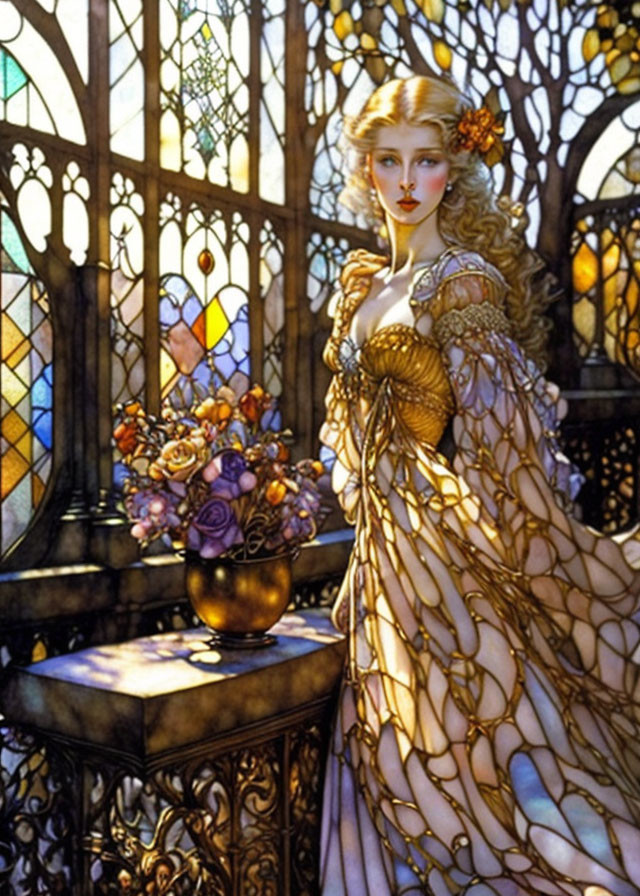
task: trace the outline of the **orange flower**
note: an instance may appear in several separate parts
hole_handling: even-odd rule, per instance
[[[276,444],[277,448],[277,452],[276,460],[280,462],[285,462],[289,460],[290,454],[289,448],[282,442],[278,440],[275,444]]]
[[[270,406],[271,396],[258,385],[254,385],[251,389],[246,392],[238,401],[239,408],[249,422],[254,423],[258,421],[264,411]]]
[[[272,480],[268,485],[265,492],[266,499],[271,505],[276,506],[282,502],[286,494],[287,490],[286,485],[282,482],[278,480]]]
[[[233,410],[231,405],[225,400],[215,399],[212,397],[207,397],[195,410],[195,416],[200,421],[207,421],[218,426],[220,430],[224,429],[232,415]]]
[[[113,435],[116,445],[121,454],[125,457],[133,453],[138,444],[138,428],[135,419],[127,422],[121,422],[114,430]]]
[[[458,136],[456,145],[456,149],[470,152],[477,151],[483,154],[487,153],[495,146],[500,143],[500,135],[504,134],[504,127],[491,110],[486,105],[476,110],[472,109],[464,112],[457,125]]]

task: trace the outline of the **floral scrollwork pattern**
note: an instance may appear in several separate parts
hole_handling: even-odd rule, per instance
[[[282,863],[283,805],[281,737],[263,744],[235,750],[216,758],[195,760],[163,768],[143,777],[100,766],[88,766],[91,783],[89,791],[90,836],[85,840],[91,853],[87,874],[95,896],[143,893],[147,896],[190,896],[194,894],[241,894],[245,896],[279,896],[284,872]]]

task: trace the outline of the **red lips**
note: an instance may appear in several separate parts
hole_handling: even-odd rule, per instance
[[[420,203],[416,200],[412,198],[403,198],[396,203],[405,211],[409,212],[415,209]]]

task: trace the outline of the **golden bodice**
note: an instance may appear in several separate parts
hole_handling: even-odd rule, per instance
[[[387,385],[398,418],[415,438],[422,442],[437,445],[453,411],[453,399],[438,344],[433,339],[421,336],[414,328],[400,323],[381,329],[365,342],[360,352],[360,364],[364,377],[375,390],[384,381]]]
[[[387,389],[398,421],[419,441],[437,445],[454,409],[453,399],[438,343],[434,338],[421,335],[414,327],[403,324],[386,325],[366,340],[362,346],[357,345],[349,334],[353,314],[368,293],[373,274],[387,263],[382,257],[360,250],[351,255],[341,277],[343,291],[341,300],[336,309],[333,333],[325,349],[324,360],[336,375],[343,397],[352,404],[361,403],[370,404],[383,386]]]
[[[451,246],[433,263],[420,271],[413,284],[410,300],[417,321],[426,315],[430,323],[424,329],[425,335],[415,327],[402,323],[384,326],[358,347],[350,334],[353,315],[368,294],[373,275],[387,264],[386,259],[363,250],[350,253],[341,275],[341,292],[335,308],[334,328],[324,353],[324,361],[336,375],[337,389],[350,406],[366,411],[384,386],[390,399],[397,420],[419,442],[437,445],[455,408],[443,350],[452,340],[461,341],[467,333],[486,330],[510,334],[510,325],[503,311],[505,284],[500,274],[475,253]]]

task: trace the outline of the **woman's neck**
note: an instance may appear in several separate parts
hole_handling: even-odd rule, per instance
[[[409,267],[437,258],[446,248],[447,244],[442,237],[439,230],[436,216],[432,215],[425,219],[417,225],[407,226],[399,223],[393,219],[387,219],[387,226],[391,251],[391,257],[390,270],[395,273],[402,268]]]

